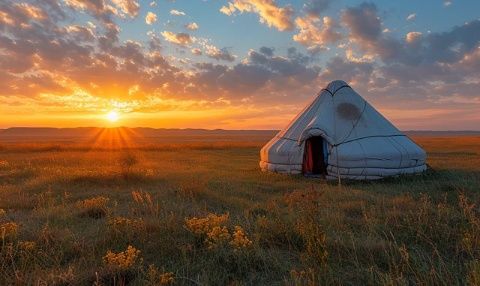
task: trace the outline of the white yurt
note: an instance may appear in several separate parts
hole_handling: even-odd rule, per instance
[[[329,179],[340,178],[365,180],[382,178],[395,175],[419,173],[426,170],[426,152],[400,131],[348,85],[343,81],[338,80],[330,83],[317,96],[285,129],[281,131],[262,148],[260,154],[261,159],[260,164],[261,170],[283,173],[312,175],[325,177]]]

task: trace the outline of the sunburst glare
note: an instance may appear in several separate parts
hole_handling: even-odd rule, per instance
[[[118,112],[113,110],[111,111],[106,115],[106,119],[111,122],[116,122],[118,121],[120,117]]]

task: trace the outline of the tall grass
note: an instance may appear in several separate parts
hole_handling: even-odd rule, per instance
[[[367,285],[478,285],[480,281],[480,146],[480,138],[419,138],[419,142],[430,152],[429,162],[435,171],[423,175],[397,178],[374,182],[348,182],[342,187],[316,179],[265,173],[258,171],[258,143],[238,143],[212,148],[176,145],[172,148],[124,148],[103,150],[65,145],[53,149],[10,145],[0,150],[0,285],[328,285],[332,284]]]

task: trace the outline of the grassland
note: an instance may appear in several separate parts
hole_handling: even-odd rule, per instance
[[[293,285],[358,284],[381,285],[451,285],[480,284],[480,137],[453,137],[447,138],[417,137],[416,141],[428,151],[432,170],[423,175],[397,178],[374,182],[347,182],[340,188],[333,182],[260,172],[258,166],[258,152],[264,140],[165,144],[157,142],[136,145],[120,143],[82,144],[44,141],[40,143],[12,142],[0,144],[0,285]]]

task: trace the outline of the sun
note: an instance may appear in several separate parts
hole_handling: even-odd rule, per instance
[[[119,120],[119,113],[117,111],[113,111],[113,110],[109,112],[106,116],[107,120],[111,122],[115,122]]]

